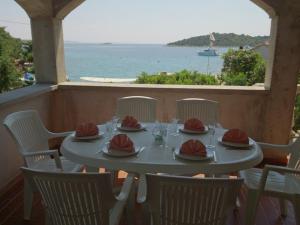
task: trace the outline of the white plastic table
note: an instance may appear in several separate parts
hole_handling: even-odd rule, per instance
[[[216,141],[226,131],[222,128],[216,128],[214,137],[215,151],[215,159],[210,161],[205,161],[197,162],[179,159],[175,157],[171,147],[164,148],[155,144],[151,131],[154,124],[146,124],[146,130],[138,132],[129,132],[125,133],[133,140],[135,146],[144,147],[143,151],[135,156],[123,158],[118,158],[107,156],[101,151],[105,145],[106,140],[103,138],[90,141],[74,141],[72,137],[68,136],[62,143],[61,150],[65,157],[74,162],[97,168],[102,167],[112,170],[123,170],[127,172],[139,173],[140,177],[138,192],[138,202],[143,201],[146,192],[145,183],[145,173],[152,173],[185,174],[197,173],[211,174],[225,174],[253,167],[261,162],[264,157],[260,148],[256,143],[249,149],[238,149],[224,146]],[[209,134],[195,135],[189,135],[179,132],[178,139],[183,141],[192,138],[201,140],[205,144],[209,144]],[[104,131],[104,126],[100,125],[100,131]]]

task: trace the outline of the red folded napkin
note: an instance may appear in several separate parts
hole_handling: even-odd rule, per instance
[[[120,151],[133,152],[134,150],[134,146],[132,140],[125,134],[117,134],[119,135],[115,135],[110,141],[109,145],[109,149],[122,150]]]
[[[121,127],[122,125],[122,127],[131,128],[137,128],[137,129],[141,128],[141,126],[135,118],[131,116],[126,116],[122,121]]]
[[[194,156],[206,157],[207,155],[206,148],[204,144],[201,141],[197,140],[191,139],[182,144],[181,148],[180,149],[180,153],[183,154]]]
[[[75,136],[77,137],[81,137],[94,136],[99,134],[99,130],[97,126],[94,123],[90,122],[86,122],[88,123],[83,123],[78,125],[76,128]]]
[[[227,142],[243,144],[249,144],[249,139],[247,134],[243,131],[239,129],[229,129],[223,136],[222,141]]]
[[[194,131],[204,131],[205,129],[204,125],[203,124],[200,120],[195,118],[191,118],[191,119],[186,120],[184,124],[184,129]]]

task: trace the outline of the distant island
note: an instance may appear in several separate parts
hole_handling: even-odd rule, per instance
[[[222,46],[226,47],[237,46],[251,46],[253,47],[257,45],[265,42],[269,40],[270,36],[253,36],[247,35],[241,34],[243,35],[239,35],[232,33],[213,33],[214,36],[216,41],[214,42],[215,46]],[[203,36],[198,36],[173,42],[166,44],[169,46],[209,46],[209,35],[201,35]]]

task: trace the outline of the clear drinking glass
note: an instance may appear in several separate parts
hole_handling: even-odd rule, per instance
[[[173,118],[171,122],[171,125],[169,131],[171,134],[176,133],[178,133],[178,122],[179,120],[175,118]]]
[[[216,125],[213,123],[208,125],[209,139],[209,143],[205,146],[210,149],[215,149],[215,131]]]
[[[111,121],[112,125],[112,133],[115,134],[117,130],[117,125],[120,119],[119,117],[115,116],[114,115]]]
[[[178,122],[179,120],[175,118],[174,117],[171,121],[171,125],[170,123],[168,127],[166,142],[168,148],[169,147],[173,150],[175,150],[178,146],[180,143],[180,139],[181,141],[178,131]]]
[[[156,121],[155,125],[152,131],[152,135],[154,136],[154,140],[156,144],[157,144],[161,147],[165,148],[166,146],[165,144],[167,135],[168,131],[167,133],[167,128],[166,124],[163,124]]]

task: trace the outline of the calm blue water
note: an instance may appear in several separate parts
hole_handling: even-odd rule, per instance
[[[184,69],[195,70],[205,73],[217,73],[221,71],[223,61],[221,56],[213,57],[209,57],[209,69],[208,66],[208,57],[198,56],[197,52],[206,48],[192,47],[169,47],[164,45],[150,44],[114,44],[110,45],[92,44],[65,43],[65,56],[67,73],[70,80],[77,81],[84,76],[115,78],[136,78],[141,72],[156,73],[164,71],[169,72],[176,72]],[[227,51],[227,48],[217,48],[218,52],[222,54]]]

